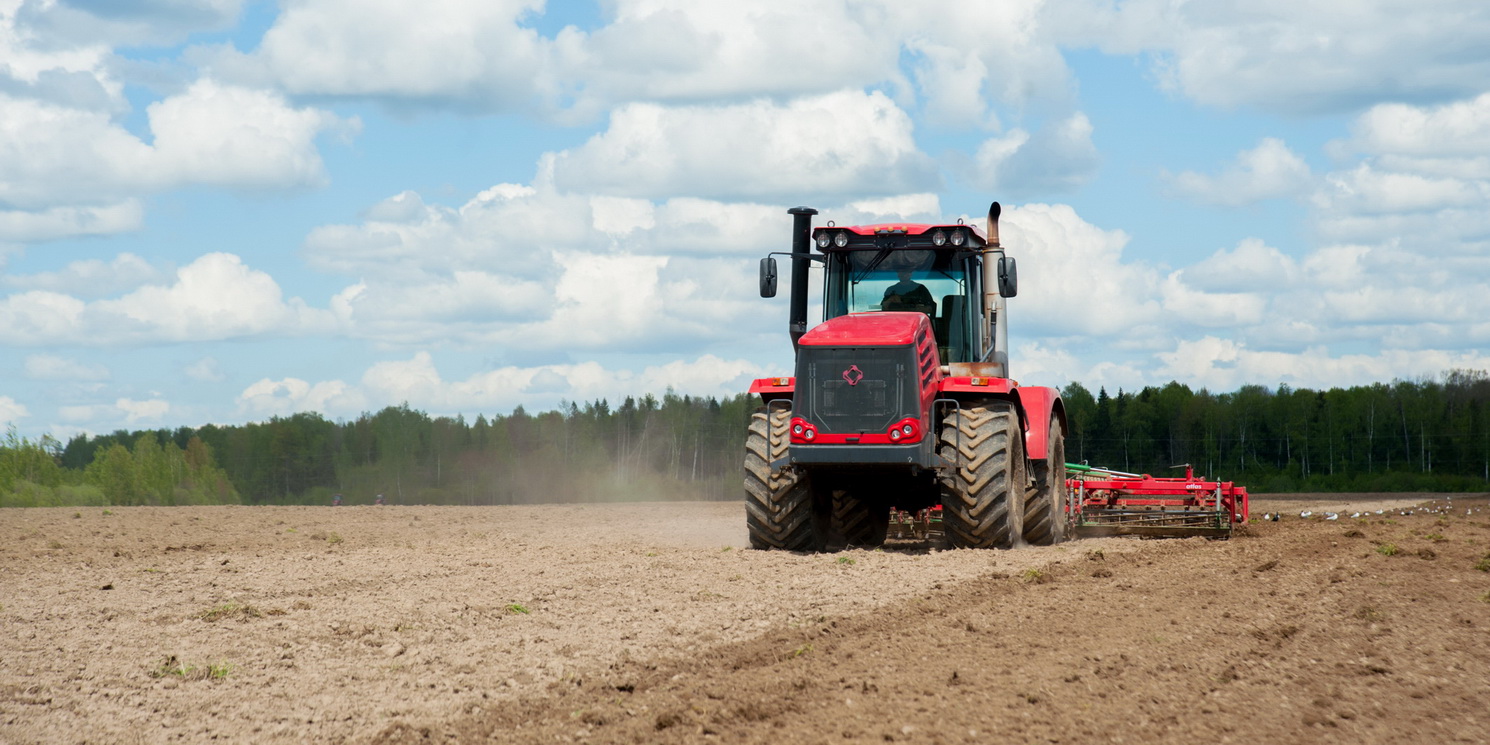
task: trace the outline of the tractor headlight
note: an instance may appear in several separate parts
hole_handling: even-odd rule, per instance
[[[833,239],[834,244],[838,247],[841,248],[845,247],[849,241],[849,238],[847,232],[841,231],[836,233]]]
[[[950,238],[952,245],[960,247],[966,243],[967,237],[965,231],[960,229],[952,232],[951,238]]]
[[[831,241],[831,237],[829,233],[825,232],[820,232],[816,238],[816,244],[819,249],[826,249],[829,245]]]
[[[947,241],[947,237],[944,231],[938,230],[933,233],[931,238],[933,245],[940,247],[945,245]]]

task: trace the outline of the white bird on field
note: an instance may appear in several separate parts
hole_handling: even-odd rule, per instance
[[[1333,512],[1327,512],[1324,519],[1333,521],[1338,519],[1338,514]]]
[[[1300,511],[1300,518],[1308,518],[1313,515],[1312,511]]]

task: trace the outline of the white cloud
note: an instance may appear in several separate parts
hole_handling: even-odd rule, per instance
[[[1483,157],[1490,149],[1490,93],[1483,93],[1476,97],[1432,107],[1422,107],[1401,103],[1378,104],[1358,117],[1353,126],[1352,144],[1365,152],[1423,156]]]
[[[0,424],[8,424],[15,423],[30,416],[29,411],[27,407],[10,396],[0,395]]]
[[[1484,80],[1490,77],[1490,57],[1476,52],[1490,45],[1490,18],[1476,0],[1462,0],[1427,4],[1397,0],[1336,0],[1304,3],[1273,0],[1243,4],[1177,3],[1166,0],[1133,0],[1119,4],[1103,0],[1060,0],[1045,5],[1044,19],[1060,27],[1052,33],[1071,46],[1093,44],[1110,53],[1158,52],[1156,68],[1169,84],[1198,102],[1224,107],[1249,106],[1288,113],[1350,111],[1380,100],[1439,100],[1482,93]]]
[[[1238,153],[1235,162],[1225,167],[1219,175],[1209,176],[1190,171],[1186,171],[1170,178],[1170,183],[1180,194],[1204,203],[1228,206],[1241,206],[1267,199],[1290,197],[1304,194],[1313,179],[1308,165],[1278,138],[1264,138],[1256,148]]]
[[[138,199],[127,199],[118,203],[101,206],[60,206],[31,211],[17,210],[0,210],[0,240],[27,242],[37,242],[77,236],[117,234],[137,230],[143,226],[143,209]]]
[[[1100,157],[1091,139],[1093,128],[1085,114],[1078,112],[1064,119],[1048,122],[1033,134],[1021,129],[1014,129],[1003,135],[988,139],[978,149],[971,164],[975,167],[964,176],[979,189],[1015,198],[1071,192],[1083,186],[1095,176],[1100,163]]]
[[[630,104],[612,112],[608,129],[578,148],[560,154],[555,163],[555,183],[560,189],[639,197],[695,196],[750,199],[794,195],[884,196],[925,190],[938,184],[934,164],[915,147],[910,117],[884,94],[844,91],[777,104],[764,99],[739,105],[665,107],[653,104]]]
[[[1297,262],[1277,249],[1256,238],[1248,238],[1240,242],[1235,249],[1220,249],[1204,260],[1178,272],[1186,286],[1210,292],[1226,292],[1245,287],[1258,291],[1267,291],[1281,287],[1290,287],[1298,280],[1299,270]],[[1332,271],[1353,264],[1353,256],[1347,255],[1339,257],[1323,256],[1319,259]]]
[[[1172,378],[1220,391],[1234,390],[1243,384],[1256,383],[1270,384],[1285,383],[1296,387],[1327,388],[1436,375],[1450,369],[1490,369],[1490,357],[1476,351],[1458,353],[1440,350],[1384,350],[1375,354],[1349,354],[1334,356],[1323,348],[1312,348],[1296,353],[1249,349],[1247,345],[1230,340],[1208,336],[1200,339],[1178,341],[1172,350],[1157,355],[1163,363],[1156,372],[1160,378]]]
[[[273,187],[322,184],[327,179],[314,140],[324,130],[351,136],[361,127],[356,119],[344,120],[326,111],[310,108],[295,109],[278,93],[224,85],[205,79],[193,83],[184,93],[152,104],[147,109],[160,178],[167,184],[208,184],[226,186]]]
[[[318,109],[293,107],[280,94],[225,85],[203,78],[181,92],[149,105],[147,114],[152,140],[149,144],[117,123],[109,110],[82,108],[10,94],[0,89],[0,239],[35,241],[78,235],[103,234],[135,229],[142,223],[139,195],[197,184],[239,188],[277,188],[323,184],[327,178],[314,140],[323,132],[354,133],[359,124]]]
[[[183,369],[189,379],[205,382],[221,382],[226,380],[226,375],[222,370],[219,362],[214,357],[204,357],[190,364]]]
[[[417,194],[405,193],[376,205],[362,225],[322,226],[308,236],[305,251],[311,265],[360,278],[332,299],[330,309],[345,334],[389,344],[420,344],[437,337],[451,344],[511,347],[537,351],[633,347],[651,349],[660,344],[704,344],[720,325],[748,330],[763,322],[750,308],[754,261],[788,237],[790,221],[782,207],[680,198],[659,203],[635,198],[568,195],[541,181],[537,186],[499,185],[456,209],[425,203]],[[920,210],[936,201],[932,195],[888,199],[872,206],[890,211]]]
[[[635,370],[608,368],[595,362],[524,367],[506,367],[476,374],[462,381],[444,381],[429,353],[421,351],[408,360],[388,361],[372,365],[361,378],[364,394],[370,401],[407,402],[413,407],[438,413],[452,413],[486,410],[507,411],[520,404],[531,408],[555,406],[560,399],[574,400],[615,399],[646,392],[660,394],[670,387],[682,394],[723,397],[732,396],[745,388],[751,379],[769,374],[763,367],[744,360],[726,360],[707,354],[691,360],[676,360]]]
[[[360,392],[354,390],[341,380],[320,382],[313,385],[297,378],[286,378],[276,381],[265,378],[251,384],[238,397],[238,411],[257,417],[287,416],[299,412],[320,412],[325,414],[350,416],[367,409],[367,401]]]
[[[170,402],[160,399],[154,399],[139,401],[126,398],[119,398],[115,403],[115,407],[124,414],[125,422],[132,425],[142,422],[160,422],[171,410]]]
[[[263,38],[253,60],[226,61],[251,70],[262,64],[263,71],[290,92],[309,95],[374,96],[466,106],[526,108],[546,86],[541,82],[551,76],[545,64],[545,46],[534,31],[518,26],[519,19],[544,7],[542,0],[458,0],[429,4],[412,4],[395,0],[313,0],[287,5]]]
[[[39,273],[31,275],[14,275],[0,276],[0,285],[20,290],[37,289],[63,293],[79,297],[101,297],[132,289],[160,278],[160,272],[139,256],[126,252],[118,255],[108,262],[96,259],[90,259],[71,262],[60,271]]]
[[[190,33],[224,29],[238,17],[243,0],[132,0],[128,2],[100,2],[89,0],[58,0],[53,2],[23,2],[16,14],[17,26],[23,33],[83,45],[97,43],[167,45],[184,40]]]
[[[158,342],[202,341],[252,336],[272,331],[293,334],[325,329],[331,320],[328,313],[310,310],[299,299],[284,300],[276,282],[266,273],[248,268],[235,254],[216,253],[203,256],[177,271],[172,285],[149,284],[118,298],[86,302],[70,295],[44,290],[23,292],[0,299],[0,341],[17,345],[37,345],[63,342],[88,345],[105,345]]]
[[[24,374],[30,379],[48,381],[94,381],[107,380],[110,376],[108,368],[102,365],[89,364],[53,355],[38,354],[27,356],[24,363]]]
[[[1485,204],[1490,194],[1486,183],[1450,178],[1436,178],[1407,173],[1380,171],[1365,162],[1350,171],[1332,173],[1326,179],[1326,184],[1315,196],[1316,204],[1326,211],[1342,211],[1357,215],[1372,214],[1418,212]]]
[[[1011,327],[1025,334],[1063,336],[1125,333],[1161,321],[1159,297],[1160,277],[1153,268],[1123,259],[1123,251],[1130,238],[1120,230],[1105,231],[1083,220],[1069,205],[1029,204],[1004,210],[1000,220],[1001,242],[1019,265],[1020,289],[1018,297],[1010,302]]]
[[[142,400],[120,397],[111,404],[81,405],[67,405],[58,407],[58,415],[64,422],[89,424],[96,426],[99,431],[111,428],[119,428],[144,424],[162,424],[165,418],[172,410],[171,403],[161,398]]]

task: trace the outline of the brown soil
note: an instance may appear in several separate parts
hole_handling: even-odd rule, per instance
[[[1406,515],[1373,513],[1401,495],[1330,497],[1333,512],[1373,511],[1367,519],[1300,520],[1294,496],[1254,500],[1253,515],[1281,510],[1281,522],[1259,521],[1230,541],[1105,538],[1003,552],[931,552],[912,542],[881,550],[807,556],[744,550],[743,506],[734,503],[503,507],[148,508],[9,510],[0,513],[0,742],[475,742],[1134,742],[1484,742],[1490,739],[1490,570],[1490,520],[1484,495],[1464,495]]]

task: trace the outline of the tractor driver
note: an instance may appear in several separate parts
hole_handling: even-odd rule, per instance
[[[935,303],[929,290],[924,286],[911,279],[912,269],[899,269],[898,274],[899,281],[886,289],[881,305],[881,310],[894,311],[916,311],[934,315],[935,311]]]

